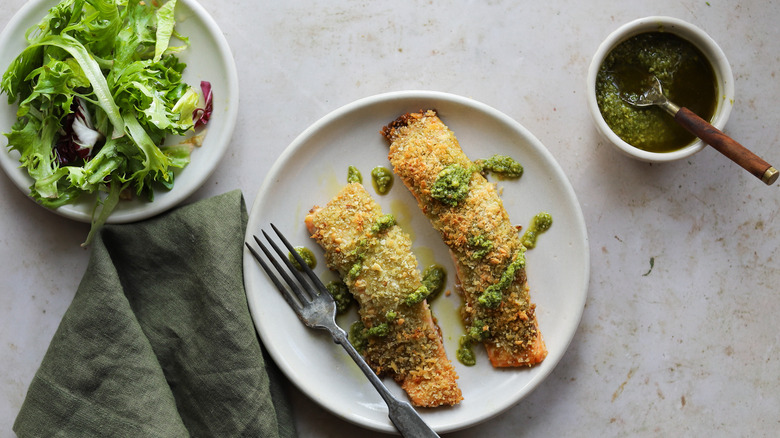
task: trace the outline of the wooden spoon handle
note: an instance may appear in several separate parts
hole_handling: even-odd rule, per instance
[[[764,160],[704,120],[689,109],[682,107],[675,115],[675,119],[679,124],[749,172],[769,185],[773,184],[778,179],[778,171]]]

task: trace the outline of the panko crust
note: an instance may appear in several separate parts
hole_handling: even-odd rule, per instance
[[[525,250],[518,235],[518,231],[512,224],[494,185],[490,183],[476,170],[472,171],[467,198],[452,207],[432,197],[432,188],[440,172],[447,166],[458,165],[466,169],[476,169],[473,162],[463,152],[455,135],[440,119],[434,109],[402,115],[380,130],[390,143],[389,159],[396,173],[415,197],[421,210],[428,218],[452,253],[458,280],[465,302],[462,313],[463,320],[469,329],[478,322],[478,329],[488,331],[492,335],[483,342],[493,367],[531,366],[540,362],[546,357],[547,351],[539,329],[534,305],[531,301],[524,267],[517,270],[512,282],[503,292],[501,303],[497,308],[491,309],[479,304],[478,298],[489,286],[498,282],[502,275],[517,257],[524,257]],[[473,246],[473,238],[491,242],[492,246],[486,254],[477,254],[481,248]]]
[[[324,249],[327,266],[338,273],[358,302],[361,321],[369,328],[388,322],[389,332],[386,336],[370,336],[363,355],[377,374],[392,376],[406,392],[413,405],[427,407],[457,404],[464,398],[457,384],[457,373],[446,355],[439,330],[433,319],[426,300],[411,306],[403,302],[407,296],[423,284],[417,261],[411,250],[412,244],[410,237],[399,226],[394,225],[378,234],[371,231],[372,226],[382,214],[381,208],[358,182],[346,185],[324,208],[314,207],[305,220],[312,237]],[[356,276],[351,276],[350,272],[357,262],[363,265]],[[390,320],[385,316],[392,311],[396,316]]]

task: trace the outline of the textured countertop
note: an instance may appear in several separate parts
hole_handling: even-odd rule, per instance
[[[549,150],[567,174],[582,206],[590,242],[591,274],[587,302],[578,331],[562,361],[544,383],[514,407],[477,427],[445,435],[452,437],[514,436],[631,435],[648,436],[691,435],[765,436],[780,428],[780,322],[778,239],[780,206],[779,186],[768,187],[709,147],[689,159],[664,165],[642,163],[620,155],[596,131],[585,102],[585,77],[590,60],[600,42],[621,24],[646,15],[670,15],[700,26],[716,40],[732,64],[737,94],[726,132],[776,166],[780,165],[780,112],[776,111],[780,95],[780,6],[777,1],[663,0],[517,2],[513,1],[406,1],[402,2],[324,1],[256,2],[201,0],[226,35],[237,64],[240,83],[240,114],[230,148],[214,174],[189,201],[237,189],[243,190],[249,209],[269,167],[299,133],[329,112],[355,100],[383,92],[410,89],[438,90],[472,98],[502,111],[529,129]],[[34,204],[3,174],[0,178],[0,365],[0,436],[12,436],[11,426],[34,374],[86,268],[89,252],[80,247],[89,226],[57,216]],[[332,416],[290,386],[300,435],[308,437],[359,437],[367,432]],[[0,2],[0,29],[24,2],[20,0]]]

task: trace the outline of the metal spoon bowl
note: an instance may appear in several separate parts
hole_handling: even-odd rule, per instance
[[[636,107],[641,107],[658,106],[674,117],[681,108],[669,100],[663,93],[663,89],[659,79],[653,75],[649,75],[649,82],[651,86],[642,92],[641,94],[620,92],[620,98],[627,103]]]

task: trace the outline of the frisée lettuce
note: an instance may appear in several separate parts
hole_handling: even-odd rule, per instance
[[[175,0],[165,2],[134,0],[64,0],[48,11],[47,15],[25,34],[28,45],[7,68],[0,83],[0,92],[7,94],[9,104],[18,103],[17,121],[6,134],[9,150],[19,151],[21,164],[34,181],[30,189],[30,196],[45,207],[54,208],[70,203],[87,194],[98,194],[92,214],[92,226],[85,244],[89,242],[123,197],[131,193],[152,202],[156,187],[171,189],[174,182],[174,169],[185,167],[189,162],[192,145],[186,142],[172,146],[164,146],[167,135],[181,136],[206,123],[211,112],[211,89],[207,82],[200,83],[204,93],[209,95],[206,108],[198,108],[200,97],[198,91],[181,80],[185,65],[175,55],[188,47],[188,39],[176,33],[174,16]],[[171,45],[173,37],[182,43],[179,47]]]

